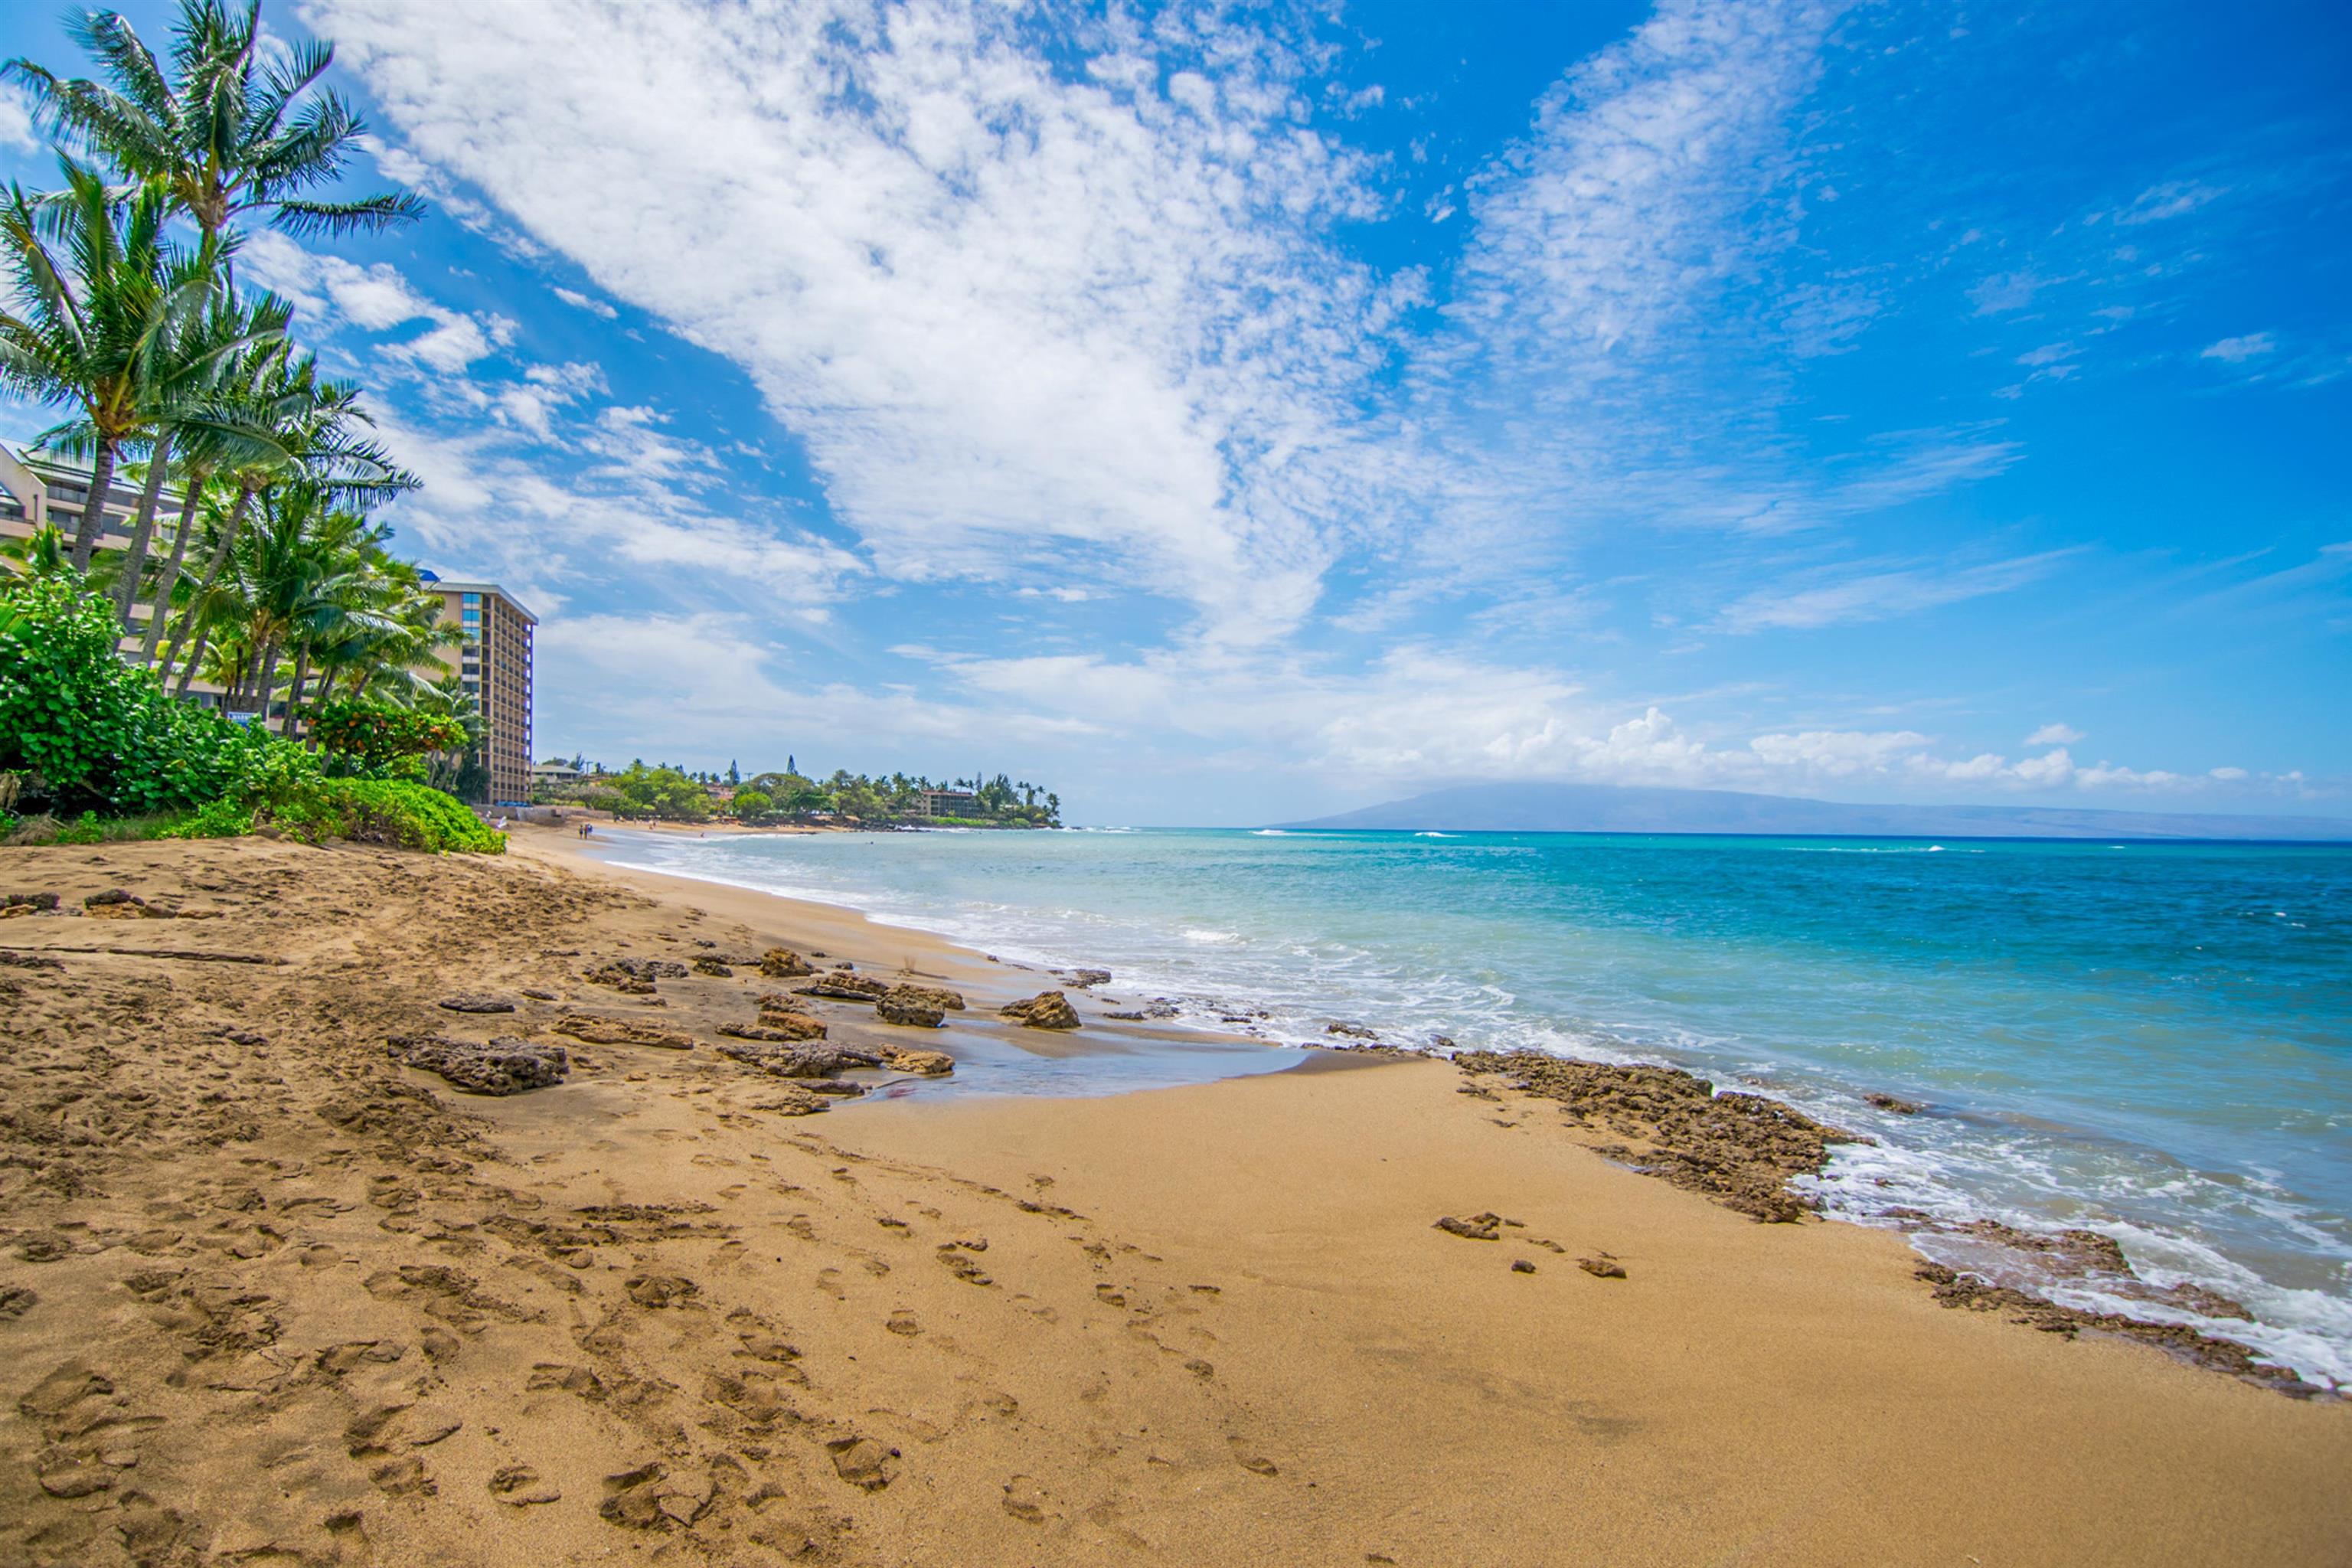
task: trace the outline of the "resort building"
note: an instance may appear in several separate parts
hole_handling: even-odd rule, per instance
[[[91,470],[86,467],[0,446],[0,538],[26,538],[44,525],[55,525],[70,539],[79,529],[89,498]],[[141,490],[119,467],[104,505],[100,549],[124,549],[141,501]],[[177,515],[181,502],[179,491],[167,486],[158,506],[157,531],[167,532]]]
[[[92,473],[89,467],[0,445],[0,541],[28,539],[43,526],[56,526],[70,543],[88,508]],[[102,551],[126,550],[142,496],[142,486],[132,483],[121,467],[105,501],[97,548]],[[158,561],[170,552],[184,501],[184,491],[167,482],[159,495],[150,548]],[[143,637],[153,606],[143,601],[132,605],[131,628],[121,646],[129,654]],[[200,681],[192,695],[199,704],[209,705],[218,700],[216,689]]]
[[[532,779],[532,637],[537,618],[496,584],[444,580],[425,573],[428,587],[443,598],[443,623],[459,627],[463,637],[458,645],[436,653],[441,666],[457,668],[466,692],[476,700],[482,715],[490,799],[497,804],[528,804]]]
[[[919,793],[920,815],[929,817],[972,817],[981,815],[978,796],[971,792],[960,790],[928,790]]]

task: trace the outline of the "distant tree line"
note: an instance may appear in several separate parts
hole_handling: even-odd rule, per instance
[[[732,763],[723,774],[638,760],[621,771],[584,770],[576,780],[541,785],[534,798],[544,804],[574,804],[611,812],[621,818],[693,822],[730,819],[751,826],[824,823],[887,826],[926,823],[1002,827],[1060,826],[1058,795],[1009,774],[935,783],[927,776],[898,773],[873,777],[841,770],[822,780],[802,773],[789,761],[786,769],[745,774]],[[971,797],[934,808],[933,795],[953,791]]]

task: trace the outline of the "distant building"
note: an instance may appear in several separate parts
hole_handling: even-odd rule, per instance
[[[929,817],[970,817],[981,815],[981,803],[976,794],[960,790],[925,790],[919,795],[921,815]]]
[[[87,465],[59,459],[48,454],[14,450],[0,444],[0,539],[27,539],[45,524],[57,527],[70,541],[79,529],[89,503],[92,469]],[[111,551],[126,550],[141,501],[142,487],[130,483],[120,468],[105,501],[97,549]],[[150,549],[158,563],[169,553],[184,504],[183,491],[167,483],[159,496]],[[126,650],[136,647],[152,606],[142,602],[132,606],[133,631],[124,643]],[[199,701],[210,701],[215,694],[209,686],[198,687]],[[201,563],[191,563],[189,571],[201,571]]]
[[[566,761],[560,760],[534,764],[529,773],[532,785],[566,785],[575,783],[583,776],[582,771]]]
[[[463,639],[457,647],[436,651],[440,667],[457,668],[466,692],[478,703],[484,723],[486,756],[493,803],[528,803],[534,770],[531,744],[533,685],[532,638],[537,618],[498,584],[429,578],[426,586],[443,598],[443,624],[459,626]]]

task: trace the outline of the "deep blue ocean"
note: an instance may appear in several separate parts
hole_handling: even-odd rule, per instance
[[[932,930],[1011,960],[1110,968],[1121,1000],[1167,996],[1204,1025],[1247,1008],[1268,1040],[1318,1041],[1332,1021],[1369,1026],[1392,1039],[1666,1062],[1775,1095],[1880,1142],[1842,1150],[1818,1189],[1832,1212],[1866,1223],[1890,1205],[2044,1228],[2082,1225],[2118,1237],[2139,1275],[2159,1285],[2197,1282],[2244,1302],[2261,1321],[2227,1331],[2309,1376],[2352,1384],[2352,847],[1530,835],[1106,830],[615,837],[604,853],[625,863],[848,905],[883,921]],[[1008,1091],[1094,1092],[1141,1081],[1045,1064],[1000,1082]],[[1288,1062],[1203,1047],[1202,1075]],[[1871,1090],[1926,1102],[1927,1114],[1895,1116],[1864,1102]],[[2082,1289],[2076,1303],[2197,1321]]]

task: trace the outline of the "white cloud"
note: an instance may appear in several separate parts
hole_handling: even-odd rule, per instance
[[[724,512],[624,463],[607,464],[584,475],[554,474],[516,448],[509,432],[491,426],[448,435],[387,418],[379,430],[396,458],[425,480],[423,489],[399,501],[387,514],[430,565],[497,578],[523,593],[534,608],[562,602],[582,584],[625,582],[635,604],[679,594],[704,602],[730,600],[805,621],[816,620],[867,567],[853,554],[778,517]],[[552,371],[553,381],[529,384],[546,395],[551,411],[571,401],[563,376],[580,384],[575,367]],[[587,439],[575,426],[559,432],[566,445]]]
[[[893,574],[1000,575],[1058,540],[1130,553],[1231,635],[1261,636],[1292,626],[1312,603],[1351,474],[1330,458],[1378,356],[1366,333],[1379,290],[1318,242],[1321,224],[1365,206],[1352,159],[1303,125],[1295,55],[1276,37],[1175,18],[1147,35],[1117,17],[1087,30],[1075,70],[1031,50],[1016,14],[923,0],[873,16],[811,2],[742,13],[565,4],[486,7],[464,0],[311,0],[305,15],[339,43],[422,160],[486,191],[536,237],[582,263],[604,290],[662,314],[689,338],[743,364],[808,448],[835,505]],[[1162,58],[1207,53],[1218,61],[1216,83],[1160,85]]]
[[[551,289],[555,296],[563,302],[609,321],[616,319],[618,312],[613,306],[579,291],[557,285]]]
[[[263,230],[250,236],[237,254],[237,265],[249,279],[287,298],[310,317],[310,329],[330,331],[341,322],[378,335],[422,320],[434,323],[430,330],[408,341],[382,345],[386,353],[422,363],[446,375],[455,375],[513,341],[515,322],[496,314],[478,318],[440,305],[420,294],[398,269],[387,263],[357,264],[341,257],[311,251],[276,231]]]
[[[2238,363],[2273,353],[2277,347],[2273,335],[2267,331],[2221,339],[2203,349],[2200,357],[2229,363]]]
[[[2160,221],[2187,215],[2226,195],[2226,187],[2218,187],[2194,181],[2179,181],[2161,184],[2142,193],[2128,209],[2116,216],[2116,223],[2131,226]]]
[[[2011,591],[2045,577],[2074,552],[2053,551],[1955,570],[1912,566],[1826,578],[1815,575],[1751,592],[1725,607],[1715,619],[1716,629],[1732,633],[1749,633],[1771,629],[1811,629],[1838,624],[1895,618],[1978,597]]]
[[[1632,713],[1592,699],[1567,676],[1418,645],[1397,648],[1361,673],[1342,674],[1263,654],[1156,655],[1120,662],[1088,655],[980,659],[908,645],[892,651],[933,665],[944,680],[941,698],[962,697],[978,716],[1083,726],[1091,736],[1139,742],[1178,734],[1218,755],[1288,757],[1290,767],[1361,785],[1398,788],[1454,779],[1552,779],[1789,792],[1870,790],[1913,795],[2188,791],[2205,782],[2164,771],[2077,763],[2063,747],[2012,762],[1999,753],[1949,754],[1935,736],[1914,730],[1811,730],[1710,737],[1692,734],[1655,703]],[[2209,777],[2219,784],[2283,781],[2225,771]]]
[[[32,152],[39,151],[44,142],[35,130],[29,105],[19,90],[10,86],[0,86],[0,147]]]
[[[2029,746],[2056,745],[2064,746],[2078,742],[2084,738],[2084,732],[2063,722],[2053,722],[2042,726],[2027,736],[2024,743]]]

